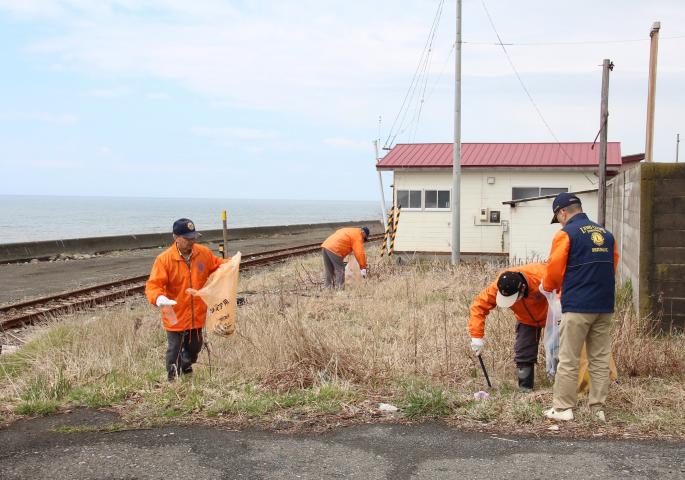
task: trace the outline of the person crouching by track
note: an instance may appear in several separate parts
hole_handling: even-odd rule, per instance
[[[206,246],[194,244],[199,235],[192,220],[181,218],[173,223],[173,244],[155,259],[145,290],[146,296],[151,304],[161,308],[163,326],[167,333],[168,347],[166,353],[166,368],[169,381],[173,381],[177,376],[192,373],[192,364],[196,362],[203,344],[202,330],[205,324],[207,307],[204,302],[186,292],[189,287],[198,290],[204,286],[209,276],[225,261],[215,256]]]
[[[367,268],[366,256],[363,243],[368,240],[369,234],[369,229],[366,226],[362,227],[357,227],[343,228],[339,229],[321,244],[325,274],[324,288],[330,288],[335,287],[339,289],[344,288],[345,274],[345,269],[344,258],[353,251],[360,268],[362,278],[366,278]]]
[[[471,348],[476,355],[480,355],[484,348],[485,318],[495,306],[511,309],[517,319],[514,358],[516,364],[519,389],[523,391],[531,391],[534,386],[534,366],[537,362],[538,348],[542,330],[546,323],[548,304],[546,297],[540,293],[538,288],[545,271],[545,264],[535,263],[510,268],[499,275],[497,280],[484,289],[474,300],[470,308],[470,316],[468,327],[471,337]]]

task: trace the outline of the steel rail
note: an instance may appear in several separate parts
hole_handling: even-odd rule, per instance
[[[143,293],[149,275],[143,275],[128,278],[49,296],[42,297],[13,304],[0,306],[0,330],[12,329],[48,316],[60,314],[82,308],[92,307],[114,301],[118,301],[137,294]],[[309,244],[283,248],[249,254],[244,256],[240,266],[241,270],[246,270],[275,263],[291,257],[305,255],[320,250],[320,243]],[[376,241],[381,239],[382,235],[371,235],[368,241]]]

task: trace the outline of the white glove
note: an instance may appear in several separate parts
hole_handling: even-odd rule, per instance
[[[360,270],[361,276],[362,278],[366,278],[367,274],[367,269],[362,269]]]
[[[172,300],[163,295],[160,295],[157,299],[155,304],[159,307],[176,305],[178,303],[174,300]]]
[[[484,348],[484,339],[480,338],[472,338],[471,341],[471,348],[475,355],[477,355],[477,356],[481,354]]]

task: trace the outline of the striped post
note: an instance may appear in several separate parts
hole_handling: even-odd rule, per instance
[[[381,252],[380,256],[383,257],[385,253],[388,249],[388,241],[392,227],[393,223],[394,213],[394,206],[387,212],[388,218],[384,234],[383,242],[381,248]]]
[[[401,210],[401,205],[399,205],[395,213],[393,225],[393,227],[389,251],[388,256],[392,255],[394,251],[394,244],[398,227]]]

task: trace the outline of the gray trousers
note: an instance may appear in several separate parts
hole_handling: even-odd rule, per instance
[[[167,331],[168,348],[166,354],[166,365],[168,376],[170,380],[178,375],[192,372],[192,364],[196,362],[203,344],[202,329],[192,329],[179,332]]]
[[[324,288],[330,288],[335,287],[340,289],[344,288],[345,274],[345,265],[342,257],[331,252],[324,248],[322,248],[322,252],[324,265],[325,275]]]
[[[514,348],[515,356],[515,361],[517,368],[529,367],[535,365],[537,362],[539,341],[541,337],[542,328],[532,326],[518,322],[516,322],[515,333],[516,331]]]

